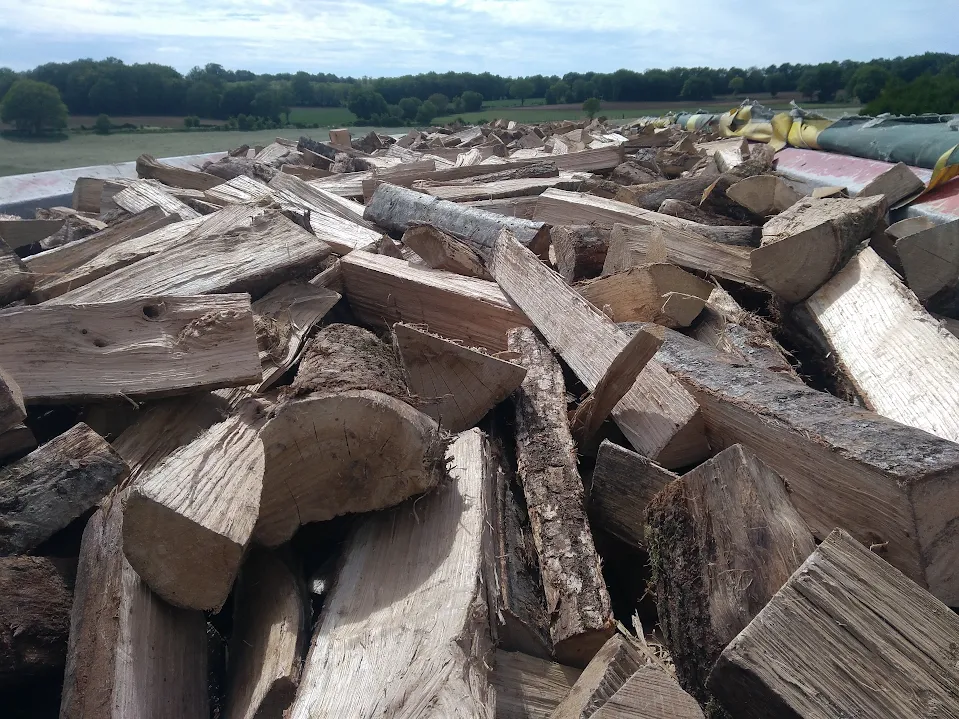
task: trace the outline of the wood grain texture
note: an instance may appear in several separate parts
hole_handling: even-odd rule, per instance
[[[249,203],[271,195],[271,191],[268,185],[256,179],[244,175],[240,175],[204,192],[204,198],[211,203],[222,205]]]
[[[142,295],[134,299],[86,304],[23,306],[0,311],[0,364],[20,385],[26,403],[77,402],[131,396],[154,397],[222,387],[239,386],[260,381],[260,364],[248,295],[229,295],[178,297]]]
[[[290,719],[324,716],[347,716],[359,719],[386,716],[404,719],[415,717],[494,718],[495,702],[486,667],[492,651],[485,597],[485,579],[492,549],[489,529],[493,482],[488,446],[481,432],[473,429],[458,436],[448,452],[450,480],[426,497],[364,520],[350,539],[339,575],[317,626]]]
[[[921,229],[895,241],[895,253],[901,262],[906,281],[917,297],[932,310],[954,314],[959,303],[957,299],[959,280],[959,219],[943,224]]]
[[[207,190],[225,182],[222,178],[199,171],[182,168],[158,161],[155,157],[148,154],[141,154],[136,161],[136,170],[139,177],[146,179],[154,179],[171,186],[199,190]]]
[[[411,249],[431,268],[444,270],[458,274],[487,280],[491,279],[484,267],[481,258],[468,245],[429,225],[412,226],[403,235],[402,242]]]
[[[645,511],[654,496],[668,484],[680,477],[645,457],[604,439],[598,450],[589,493],[589,515],[595,524],[625,542],[636,547],[645,547]]]
[[[115,300],[154,294],[185,295],[236,292],[246,292],[257,298],[283,281],[315,275],[315,269],[331,252],[330,247],[282,215],[271,211],[253,218],[238,218],[231,229],[215,233],[207,230],[185,238],[176,245],[58,297],[50,301],[59,304]],[[220,211],[206,218],[205,222],[216,222],[226,218],[217,217],[231,210],[249,213],[245,208],[238,207]]]
[[[0,469],[0,522],[4,530],[0,537],[0,555],[21,554],[33,549],[93,507],[119,482],[128,476],[129,468],[107,442],[83,423],[79,423],[17,462]]]
[[[237,581],[233,631],[230,646],[230,663],[225,719],[279,719],[293,702],[302,667],[301,653],[306,641],[310,611],[305,588],[301,580],[278,554],[259,548],[253,548],[245,561]]]
[[[791,500],[816,537],[822,538],[839,525],[864,542],[876,545],[884,558],[947,603],[959,601],[959,577],[953,559],[959,536],[952,528],[953,513],[949,510],[959,499],[959,447],[954,443],[852,406],[837,398],[743,364],[734,358],[670,331],[656,359],[695,396],[701,405],[711,445],[718,450],[740,442],[789,482]]]
[[[38,278],[29,270],[25,264],[4,241],[0,239],[0,306],[22,299],[30,294]]]
[[[499,284],[533,322],[549,343],[590,390],[594,390],[612,362],[629,341],[628,336],[617,328],[613,322],[566,284],[560,276],[541,263],[535,256],[504,232],[497,244],[490,270]],[[613,417],[635,448],[645,455],[675,466],[693,464],[708,453],[696,402],[653,361],[647,364],[634,384],[613,411]]]
[[[883,196],[889,208],[894,208],[904,200],[913,199],[925,190],[925,184],[907,164],[899,162],[869,181],[858,193],[856,197]]]
[[[114,195],[112,199],[114,204],[132,214],[137,214],[153,206],[159,206],[165,213],[178,215],[181,220],[197,218],[200,214],[176,198],[157,183],[144,180],[140,180],[132,183],[127,187]]]
[[[826,719],[844,715],[913,717],[950,716],[959,714],[959,694],[956,689],[959,672],[953,657],[959,636],[959,619],[951,610],[838,528],[823,542],[749,626],[724,650],[710,677],[710,688],[728,710],[745,719]]]
[[[496,719],[549,719],[551,713],[568,693],[581,673],[579,669],[525,655],[521,653],[498,650],[495,655],[495,664],[491,680],[496,690]]]
[[[377,170],[370,178],[362,180],[362,193],[365,201],[369,202],[379,185],[385,182],[402,187],[411,187],[415,181],[451,182],[489,174],[493,168],[488,165],[462,165],[457,167],[445,162],[443,168],[436,160],[419,160],[415,161],[406,161],[402,164],[388,170]],[[512,170],[521,171],[529,166],[542,164],[525,160],[518,160],[497,165],[498,171],[505,172]],[[433,162],[435,171],[423,169],[428,162]]]
[[[797,192],[781,178],[773,175],[756,175],[743,179],[729,187],[726,191],[727,197],[748,210],[753,214],[763,218],[778,214],[789,208],[801,199],[802,195]]]
[[[368,253],[351,253],[340,261],[344,284],[344,292],[357,319],[365,325],[386,328],[397,322],[423,325],[436,334],[495,352],[506,351],[506,331],[517,326],[529,326],[529,320],[495,283],[438,270],[415,267],[394,258]]]
[[[733,445],[671,484],[654,497],[647,509],[647,540],[659,618],[679,680],[683,688],[705,704],[710,699],[706,684],[709,671],[724,648],[753,618],[815,549],[813,536],[788,499],[785,480],[740,445]]]
[[[20,424],[27,416],[22,392],[18,384],[9,372],[0,365],[0,435]]]
[[[592,715],[593,719],[633,719],[638,716],[647,719],[704,719],[703,711],[693,697],[682,690],[677,682],[663,670],[649,667],[643,667],[631,676],[621,688],[596,712]]]
[[[444,185],[425,182],[413,183],[413,189],[437,198],[454,202],[462,202],[499,199],[522,196],[539,195],[551,188],[576,191],[580,189],[589,176],[588,173],[576,173],[564,172],[555,177],[546,177],[500,180],[459,185]]]
[[[550,161],[554,162],[560,171],[578,172],[589,172],[611,170],[621,164],[625,158],[625,151],[623,147],[617,146],[610,146],[600,148],[584,150],[580,152],[573,152],[551,156]]]
[[[589,719],[615,694],[632,675],[647,663],[647,656],[639,648],[633,640],[628,639],[617,633],[610,637],[603,646],[590,661],[566,697],[551,714],[550,719]]]
[[[51,236],[63,227],[64,219],[0,219],[0,240],[12,249],[37,243]]]
[[[840,367],[868,408],[884,416],[953,441],[959,441],[959,419],[955,412],[959,397],[959,340],[945,329],[921,306],[915,297],[872,249],[866,248],[803,304],[796,316],[805,326],[822,335]],[[860,321],[868,315],[869,322]]]
[[[575,450],[566,413],[565,385],[558,362],[532,329],[522,328],[509,332],[509,348],[521,355],[519,361],[528,372],[515,396],[517,475],[525,493],[534,542],[539,558],[554,654],[561,663],[584,667],[614,631],[610,600],[586,515],[584,490],[576,465]]]

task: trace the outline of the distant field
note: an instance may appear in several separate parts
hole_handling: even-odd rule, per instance
[[[356,121],[356,116],[345,107],[332,108],[326,107],[307,108],[299,107],[291,109],[290,123],[317,124],[324,128],[331,127],[336,128],[349,126]]]
[[[184,129],[183,116],[111,116],[111,123],[116,126],[131,124],[139,127],[143,126],[170,129]],[[68,119],[68,128],[77,129],[82,126],[92,128],[96,121],[96,116],[89,116],[71,115]],[[206,125],[222,125],[225,121],[206,118],[201,118],[201,124]]]
[[[503,100],[484,101],[483,106],[484,109],[488,107],[520,107],[520,101],[515,99],[501,99]],[[524,106],[528,107],[545,105],[545,98],[529,98],[525,100]]]

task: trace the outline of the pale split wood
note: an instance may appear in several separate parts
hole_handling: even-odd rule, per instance
[[[569,152],[565,154],[557,154],[550,157],[550,161],[554,162],[560,171],[579,172],[590,172],[612,170],[625,160],[625,149],[621,146],[610,146],[577,152]]]
[[[588,173],[576,173],[562,172],[557,177],[526,178],[453,185],[439,185],[431,183],[413,183],[413,189],[441,199],[456,202],[499,199],[522,196],[539,195],[551,188],[566,190],[578,190],[590,176]]]
[[[495,663],[491,680],[496,690],[496,719],[549,719],[551,713],[567,694],[581,674],[581,670],[516,652],[498,650],[495,655]]]
[[[205,191],[204,196],[207,201],[216,204],[223,205],[249,203],[271,195],[270,188],[263,182],[244,175],[239,175],[221,184]]]
[[[158,161],[155,157],[148,154],[141,154],[136,161],[136,170],[139,177],[146,179],[155,179],[166,185],[183,188],[199,190],[207,190],[225,182],[222,178],[199,171],[178,167]]]
[[[74,210],[99,213],[101,209],[100,205],[104,179],[100,178],[78,177],[73,188],[71,205]]]
[[[826,719],[846,715],[914,717],[959,715],[958,670],[953,656],[959,637],[959,619],[950,609],[838,528],[816,550],[745,630],[723,652],[710,677],[710,687],[726,709],[745,719]]]
[[[436,170],[437,164],[434,159],[424,159],[418,161],[398,164],[386,167],[376,167],[361,171],[336,174],[323,178],[314,178],[309,181],[312,186],[338,196],[360,199],[366,198],[366,187],[382,182],[401,183],[409,184]]]
[[[856,197],[883,196],[887,204],[887,208],[895,208],[914,199],[925,190],[925,184],[907,164],[899,162],[870,181],[857,193]]]
[[[784,211],[800,200],[802,196],[785,182],[782,178],[774,175],[755,175],[744,179],[730,186],[726,191],[727,197],[759,217],[766,217],[778,214]]]
[[[183,220],[199,217],[200,214],[170,194],[157,184],[144,180],[138,180],[114,195],[112,199],[117,206],[133,214],[139,213],[153,206],[158,206],[169,214],[176,214]]]
[[[462,180],[489,174],[493,168],[486,164],[453,167],[454,163],[450,163],[440,159],[439,163],[433,160],[406,162],[388,170],[378,170],[368,179],[362,181],[363,198],[367,203],[379,185],[385,182],[399,186],[410,187],[415,181],[448,182]],[[502,173],[513,170],[520,171],[537,163],[527,160],[523,161],[503,161],[497,166]],[[434,167],[425,166],[432,161]]]
[[[596,719],[633,719],[638,716],[648,719],[704,719],[703,711],[694,698],[682,690],[674,678],[659,668],[643,667],[630,677],[624,684],[592,717]]]
[[[415,225],[405,231],[402,238],[403,243],[414,251],[430,267],[447,271],[466,276],[476,277],[487,280],[491,279],[485,268],[481,259],[468,245],[429,225]]]
[[[932,433],[959,443],[959,417],[955,411],[959,403],[959,339],[940,327],[938,322],[920,305],[915,296],[871,248],[866,248],[804,303],[798,316],[812,330],[822,333],[842,370],[869,408],[886,417]]]
[[[920,215],[913,217],[909,217],[901,220],[890,225],[885,230],[886,235],[894,240],[898,240],[915,233],[936,227],[936,223],[926,216]]]
[[[121,481],[129,475],[129,468],[105,440],[83,423],[79,424],[43,445],[15,463],[0,469],[0,524],[5,529],[0,536],[0,555],[22,554],[34,548],[92,508]]]
[[[289,715],[293,719],[323,716],[348,716],[356,719],[432,717],[494,719],[495,701],[487,670],[492,650],[484,587],[492,550],[489,528],[493,482],[488,444],[480,431],[473,429],[458,436],[447,453],[450,478],[430,495],[387,512],[365,518],[346,545],[343,563],[315,631],[297,696]]]
[[[22,299],[30,294],[37,280],[36,276],[30,271],[26,265],[4,241],[0,239],[0,306]]]
[[[0,215],[0,239],[12,249],[37,243],[51,236],[63,227],[64,219],[5,219]]]
[[[399,323],[393,326],[394,343],[405,371],[410,391],[417,396],[419,408],[449,432],[460,432],[472,427],[495,406],[504,400],[519,386],[527,372],[522,366],[496,358],[478,350],[466,347],[413,326]]]
[[[490,271],[499,283],[587,387],[594,390],[612,362],[629,341],[628,336],[617,328],[613,322],[566,284],[561,277],[542,263],[505,231],[498,240]],[[614,419],[638,451],[667,465],[684,466],[704,458],[708,452],[697,404],[685,390],[668,376],[654,360],[645,366],[634,384],[613,411]]]

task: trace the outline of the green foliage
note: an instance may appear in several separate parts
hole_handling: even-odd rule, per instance
[[[441,115],[445,113],[450,102],[447,96],[440,93],[434,93],[427,98],[427,101],[432,102],[437,111],[436,115]]]
[[[430,101],[426,101],[420,105],[416,115],[415,121],[421,125],[427,125],[431,123],[434,118],[438,116],[438,111],[436,106]]]
[[[313,103],[315,95],[311,76],[307,72],[300,71],[295,74],[291,81],[291,89],[293,96],[293,100],[296,104],[303,105],[309,105]]]
[[[415,120],[420,107],[423,103],[419,98],[411,97],[401,99],[398,103],[399,107],[401,108],[403,117],[409,121],[413,121]]]
[[[463,105],[461,112],[475,112],[481,110],[484,99],[483,95],[477,92],[471,90],[467,90],[462,93],[461,97]]]
[[[802,74],[797,85],[797,91],[801,93],[804,98],[811,100],[816,94],[818,90],[818,82],[816,70],[809,69]]]
[[[370,86],[354,86],[350,91],[347,102],[348,109],[355,114],[360,122],[371,120],[376,115],[388,114],[388,106],[386,100]]]
[[[50,84],[27,79],[20,79],[14,83],[6,93],[0,106],[0,120],[15,125],[18,131],[36,135],[45,129],[61,129],[67,126],[67,108],[61,99],[58,90]]]
[[[702,76],[694,75],[688,78],[684,84],[680,94],[683,99],[698,101],[703,100],[707,100],[712,98],[712,86],[708,79]]]
[[[2,101],[4,96],[11,86],[15,83],[19,76],[12,69],[4,67],[0,67],[0,101]]]
[[[858,98],[863,103],[870,103],[878,97],[891,78],[891,74],[883,67],[873,64],[867,64],[859,67],[853,74],[848,86],[848,90],[851,95]]]
[[[945,71],[937,75],[926,74],[909,83],[896,79],[890,81],[875,100],[867,105],[866,112],[872,114],[890,113],[904,115],[930,113],[946,114],[959,113],[959,77],[949,72]]]
[[[728,89],[735,95],[739,95],[744,91],[746,83],[745,79],[740,76],[732,78],[728,84]]]
[[[519,79],[510,84],[509,89],[510,96],[521,101],[521,105],[524,104],[526,98],[534,96],[535,87],[531,81],[524,79]]]
[[[785,77],[780,73],[774,72],[765,76],[764,81],[764,88],[773,98],[777,97],[779,93],[785,85]]]
[[[588,99],[583,103],[582,108],[583,112],[592,120],[599,111],[601,107],[601,101],[594,97]]]
[[[545,97],[545,103],[548,105],[561,104],[565,104],[568,100],[571,89],[569,85],[563,81],[559,81],[548,88]]]
[[[184,126],[189,129],[190,128],[196,128],[200,127],[200,118],[194,115],[195,116],[188,116],[184,118]]]
[[[109,116],[103,113],[101,113],[97,118],[94,125],[95,133],[104,135],[109,134],[112,126]]]

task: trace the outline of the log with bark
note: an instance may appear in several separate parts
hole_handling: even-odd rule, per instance
[[[223,178],[200,171],[182,168],[158,161],[155,157],[148,154],[141,154],[136,161],[136,170],[139,177],[146,179],[155,179],[164,184],[175,187],[199,190],[207,190],[224,182]]]
[[[542,168],[545,161],[515,160],[496,165],[496,171],[491,165],[485,164],[454,167],[448,166],[442,168],[434,160],[418,160],[420,161],[406,162],[388,170],[375,170],[370,177],[362,179],[362,195],[367,204],[380,184],[387,183],[410,188],[417,181],[426,181],[443,183],[460,181],[495,173],[517,173],[517,177],[528,168],[534,166]],[[559,174],[553,162],[549,172]]]
[[[895,252],[901,262],[905,278],[910,288],[930,311],[951,316],[959,316],[959,219],[942,224],[923,228],[903,236],[895,242]]]
[[[88,511],[129,474],[129,468],[107,442],[83,423],[79,423],[15,463],[0,469],[0,524],[4,528],[0,535],[0,555],[21,554],[33,549]]]
[[[458,274],[487,280],[491,279],[487,272],[479,255],[465,243],[429,225],[416,225],[403,232],[402,242],[411,249],[431,268],[444,270]]]
[[[582,190],[589,177],[589,173],[579,173],[561,172],[558,176],[550,177],[501,180],[486,182],[472,182],[464,184],[438,184],[431,182],[414,182],[412,189],[440,199],[459,203],[482,200],[490,200],[532,195],[538,196],[548,189],[554,188],[575,191]]]
[[[710,669],[726,645],[742,631],[815,548],[813,536],[789,500],[785,480],[740,445],[735,444],[665,488],[653,498],[647,509],[647,543],[660,622],[681,686],[702,702],[709,702],[709,693],[705,686]]]
[[[401,719],[433,714],[440,717],[493,719],[496,705],[487,670],[492,648],[485,598],[484,575],[488,570],[492,548],[489,533],[493,483],[488,446],[481,432],[475,429],[459,435],[448,451],[450,480],[426,497],[365,519],[349,540],[338,577],[317,625],[290,717],[296,719],[318,716],[346,716],[363,719],[387,715]]]
[[[30,294],[38,279],[37,277],[5,242],[0,239],[0,306],[22,299]]]
[[[673,216],[706,225],[729,226],[743,225],[743,222],[703,209],[699,205],[675,199],[668,199],[663,201],[657,210],[659,213]]]
[[[602,272],[610,241],[610,225],[563,225],[551,228],[551,237],[556,256],[556,265],[561,276],[570,284],[574,282],[599,276]]]
[[[959,619],[951,610],[839,528],[820,545],[762,611],[723,652],[709,678],[709,688],[734,716],[746,719],[826,719],[842,715],[915,717],[959,715],[959,698],[955,689],[959,675],[954,656],[959,637]]]

